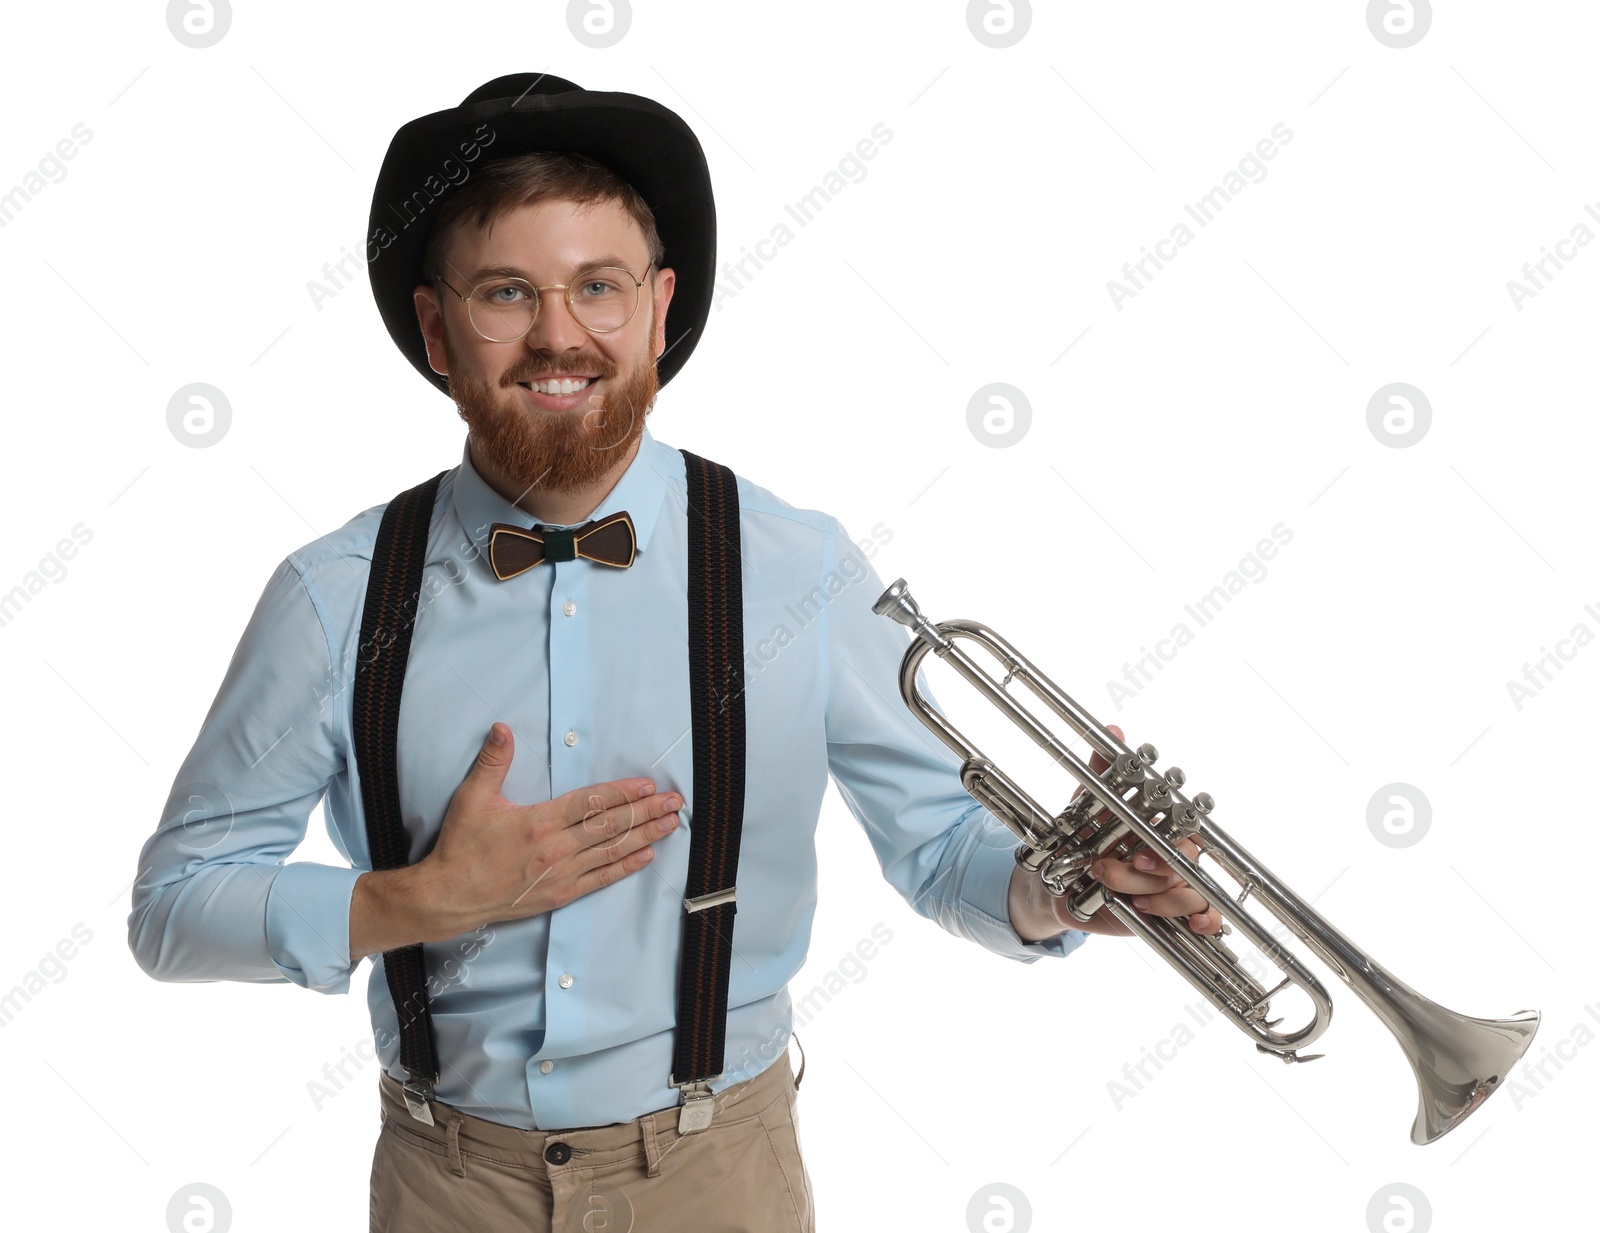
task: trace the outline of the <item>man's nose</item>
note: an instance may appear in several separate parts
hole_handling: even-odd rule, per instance
[[[588,332],[574,317],[564,295],[541,293],[539,309],[535,321],[524,339],[530,348],[558,352],[586,347],[589,340]]]

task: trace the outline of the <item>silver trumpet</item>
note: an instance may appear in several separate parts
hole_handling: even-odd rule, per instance
[[[1257,1049],[1292,1063],[1322,1057],[1300,1053],[1328,1027],[1333,1006],[1323,985],[1241,907],[1252,895],[1327,964],[1395,1035],[1420,1086],[1412,1143],[1430,1144],[1460,1123],[1493,1093],[1530,1045],[1541,1018],[1536,1010],[1505,1019],[1472,1018],[1441,1007],[1391,975],[1227,835],[1210,817],[1215,802],[1205,792],[1186,797],[1182,770],[1154,771],[1158,751],[1147,743],[1131,750],[994,632],[977,622],[958,620],[935,624],[925,618],[900,578],[876,601],[873,610],[910,628],[915,636],[900,666],[900,692],[911,711],[962,760],[961,777],[965,789],[1020,839],[1015,861],[1038,876],[1051,894],[1066,899],[1071,916],[1085,922],[1101,907],[1160,952],[1187,980],[1257,1042]],[[916,687],[918,666],[930,650],[955,669],[1083,785],[1083,792],[1052,816],[927,703]],[[1196,934],[1182,921],[1146,915],[1089,875],[1099,857],[1121,859],[1146,848],[1164,860],[1223,917],[1224,931],[1236,932],[1271,960],[1284,976],[1271,990],[1258,984],[1221,937]],[[1110,764],[1098,775],[1006,690],[1019,681]],[[1313,1004],[1311,1020],[1293,1031],[1279,1031],[1282,1019],[1268,1020],[1270,1001],[1292,984]],[[1242,887],[1235,898],[1176,846],[1189,836]],[[975,641],[1000,662],[1003,680],[980,667],[957,643]]]

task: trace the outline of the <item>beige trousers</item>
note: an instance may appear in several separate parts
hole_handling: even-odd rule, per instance
[[[717,1093],[712,1126],[680,1136],[677,1107],[645,1115],[633,1122],[568,1131],[528,1131],[467,1115],[437,1101],[430,1103],[436,1124],[429,1126],[410,1117],[396,1080],[380,1072],[382,1127],[374,1152],[370,1196],[370,1233],[470,1230],[474,1233],[777,1233],[814,1233],[812,1193],[799,1146],[796,1123],[796,1079],[785,1055],[755,1078]]]

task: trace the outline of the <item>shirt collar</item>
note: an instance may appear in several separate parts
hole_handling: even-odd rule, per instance
[[[647,428],[643,431],[636,455],[613,488],[583,522],[626,510],[635,529],[636,551],[646,551],[665,496],[672,465],[678,452],[655,441]],[[461,462],[454,484],[453,502],[457,516],[479,552],[486,553],[491,525],[496,521],[529,528],[537,522],[530,514],[505,499],[484,480],[472,464],[468,442],[464,442]]]

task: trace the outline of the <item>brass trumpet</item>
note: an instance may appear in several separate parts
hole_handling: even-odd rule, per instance
[[[1424,998],[1369,957],[1218,827],[1210,816],[1215,804],[1207,793],[1185,796],[1181,769],[1154,772],[1157,750],[1147,743],[1132,751],[993,631],[973,621],[927,621],[900,578],[874,603],[874,611],[909,627],[915,635],[899,670],[901,694],[911,711],[962,760],[962,786],[1021,841],[1015,852],[1016,863],[1040,877],[1051,895],[1066,898],[1071,916],[1085,922],[1102,907],[1149,944],[1266,1052],[1292,1064],[1320,1057],[1299,1052],[1322,1034],[1331,1019],[1331,1000],[1321,983],[1241,906],[1253,895],[1342,979],[1396,1037],[1417,1079],[1420,1097],[1411,1142],[1426,1145],[1453,1129],[1492,1094],[1530,1045],[1541,1018],[1535,1010],[1505,1020],[1463,1016]],[[1058,813],[1051,815],[926,702],[916,686],[919,664],[930,650],[955,669],[1083,785],[1083,792]],[[1220,912],[1226,932],[1236,931],[1277,965],[1284,979],[1264,990],[1220,936],[1197,935],[1183,922],[1145,915],[1088,874],[1101,856],[1121,859],[1148,847]],[[1018,681],[1111,764],[1097,774],[1006,690]],[[1313,1004],[1311,1019],[1295,1030],[1278,1031],[1281,1020],[1269,1020],[1270,1001],[1292,984]],[[1175,845],[1189,836],[1243,888],[1233,897]],[[1005,676],[997,680],[958,646],[958,640],[976,642],[998,660]]]

